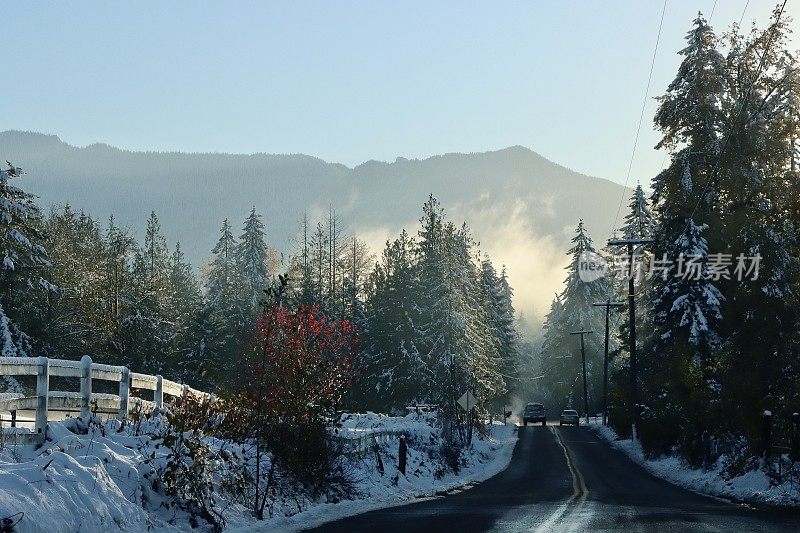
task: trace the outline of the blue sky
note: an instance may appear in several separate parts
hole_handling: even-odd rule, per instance
[[[0,53],[5,74],[0,94],[1,128],[54,133],[75,146],[99,141],[130,149],[237,152],[304,153],[353,166],[370,159],[392,161],[398,156],[419,158],[446,152],[473,152],[522,144],[574,170],[622,182],[627,171],[662,6],[661,0],[634,1],[470,2],[327,1],[309,2],[6,2],[3,8],[3,42]],[[675,74],[683,37],[698,9],[710,16],[714,0],[669,0],[650,95],[660,94]],[[652,149],[658,138],[651,126],[655,102],[648,102],[632,179],[646,181],[661,168],[663,157]],[[740,19],[747,0],[718,0],[711,22],[719,32]],[[743,20],[764,23],[774,4],[770,1],[750,0]],[[786,12],[797,18],[800,3],[790,1]]]

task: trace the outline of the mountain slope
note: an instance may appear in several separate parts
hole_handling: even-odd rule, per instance
[[[439,198],[455,222],[466,221],[497,263],[506,263],[517,292],[519,310],[528,315],[540,315],[562,281],[563,252],[579,217],[583,218],[599,245],[609,234],[622,192],[621,185],[577,173],[550,161],[530,150],[519,146],[484,153],[448,154],[418,160],[399,158],[393,163],[370,161],[352,168],[303,155],[132,152],[97,143],[81,148],[65,144],[57,136],[7,130],[0,133],[0,156],[26,169],[24,188],[40,196],[42,205],[68,202],[102,219],[113,213],[119,221],[140,235],[150,209],[157,211],[166,235],[172,241],[180,240],[188,256],[197,264],[210,253],[222,220],[227,217],[237,227],[253,204],[264,216],[271,243],[289,253],[299,220],[306,211],[312,219],[323,216],[331,205],[348,225],[376,248],[406,226],[412,233],[423,203],[430,192]]]

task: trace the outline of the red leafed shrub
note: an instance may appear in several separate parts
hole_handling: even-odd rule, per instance
[[[276,484],[276,476],[289,475],[293,480],[312,492],[344,484],[337,441],[328,432],[331,418],[354,379],[354,359],[358,342],[356,329],[349,321],[329,319],[318,307],[303,305],[296,309],[278,306],[266,312],[259,318],[255,345],[248,355],[240,377],[243,386],[238,397],[238,406],[246,422],[248,437],[256,443],[256,475],[255,500],[257,517],[263,518],[268,496]],[[268,463],[262,463],[261,452],[269,452],[271,459]]]
[[[332,320],[325,316],[318,307],[301,305],[297,310],[278,306],[262,315],[258,320],[258,334],[256,346],[248,365],[249,390],[258,395],[253,399],[265,415],[297,422],[312,421],[333,411],[354,379],[354,352],[358,342],[355,328],[348,320]]]

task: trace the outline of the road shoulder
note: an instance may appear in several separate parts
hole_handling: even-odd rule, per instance
[[[777,507],[800,510],[800,490],[789,480],[774,486],[766,473],[760,470],[755,470],[728,480],[723,472],[723,459],[718,460],[714,466],[708,470],[692,468],[681,458],[674,456],[664,456],[654,459],[646,458],[639,443],[628,439],[620,439],[612,429],[595,422],[589,425],[598,437],[626,455],[634,462],[653,475],[679,487],[707,496],[719,498],[732,503],[742,503],[759,506]]]

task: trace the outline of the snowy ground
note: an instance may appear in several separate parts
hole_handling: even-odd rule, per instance
[[[796,506],[800,505],[800,486],[796,481],[788,480],[775,486],[763,470],[757,469],[733,478],[727,478],[723,471],[724,458],[719,459],[713,467],[707,470],[692,468],[682,459],[674,456],[665,456],[655,459],[646,458],[638,441],[634,442],[630,439],[620,439],[612,429],[593,420],[591,427],[614,447],[620,450],[651,473],[674,484],[696,492],[739,501],[773,505]]]
[[[464,488],[498,474],[508,466],[517,440],[517,428],[512,424],[506,425],[496,424],[489,427],[489,435],[483,438],[476,434],[471,450],[458,474],[447,472],[443,465],[428,455],[438,447],[438,432],[435,428],[432,415],[409,415],[405,417],[392,417],[376,414],[350,415],[343,422],[342,433],[356,434],[371,431],[400,429],[410,433],[406,477],[397,474],[397,450],[395,442],[384,448],[385,475],[381,476],[376,467],[376,458],[372,455],[354,462],[353,467],[357,490],[362,494],[358,499],[331,504],[317,503],[305,510],[286,518],[275,518],[268,524],[255,524],[238,530],[242,532],[251,532],[272,530],[293,531],[316,526],[336,519],[376,509],[405,504]]]
[[[72,431],[77,421],[50,422],[47,444],[38,451],[29,446],[6,446],[0,450],[0,527],[4,518],[20,519],[16,532],[41,532],[182,531],[191,529],[187,514],[173,506],[167,508],[154,478],[152,453],[156,463],[163,452],[147,435],[136,435],[130,430],[117,431],[116,421],[107,422],[102,430],[79,435]],[[390,441],[380,449],[386,473],[378,473],[374,454],[350,461],[348,467],[356,489],[354,499],[334,503],[304,500],[275,506],[271,520],[256,522],[246,508],[234,503],[224,506],[228,530],[247,531],[296,530],[372,509],[408,503],[419,498],[430,497],[484,480],[502,471],[509,463],[517,437],[515,426],[493,425],[485,437],[476,435],[471,450],[464,456],[459,474],[448,471],[434,454],[439,444],[439,432],[431,415],[411,415],[399,418],[368,414],[348,416],[343,422],[342,433],[353,435],[379,430],[403,430],[408,436],[407,475],[403,477],[397,473],[397,441]]]

